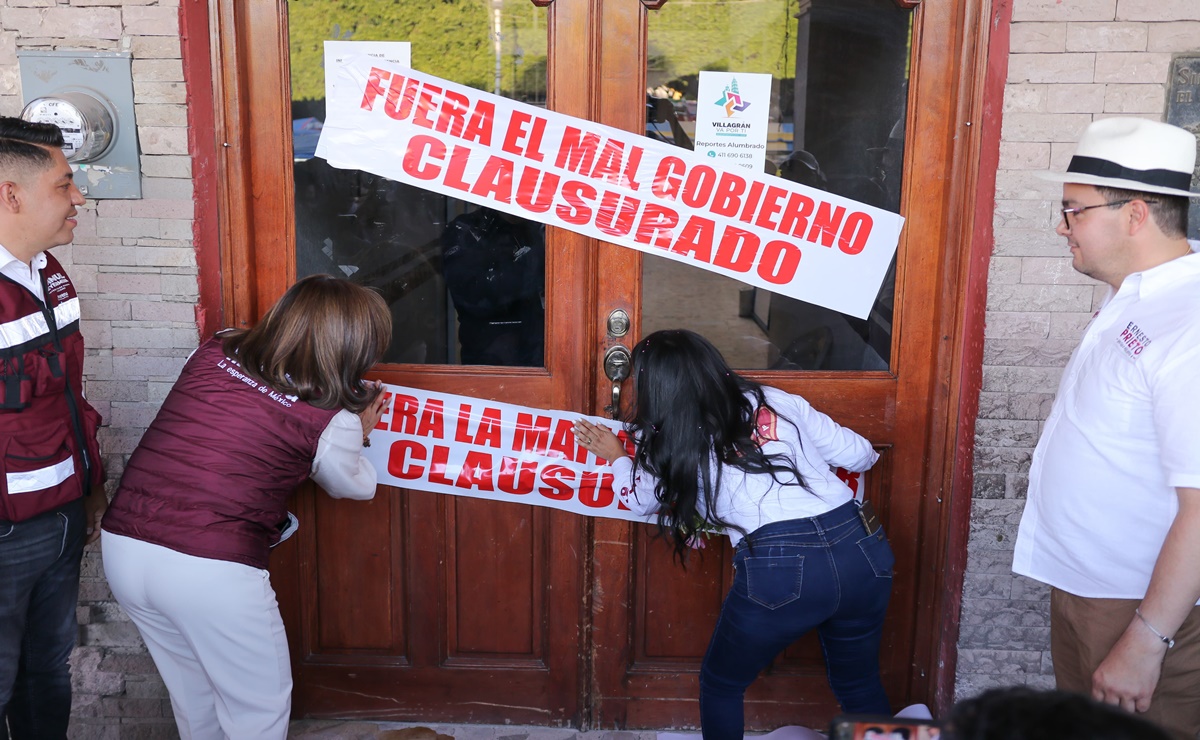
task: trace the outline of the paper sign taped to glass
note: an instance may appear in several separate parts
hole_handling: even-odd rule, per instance
[[[362,452],[377,471],[379,484],[401,488],[546,507],[589,516],[637,521],[654,521],[657,517],[637,515],[621,503],[618,490],[628,482],[615,480],[611,465],[577,443],[572,430],[575,419],[583,418],[614,431],[633,450],[620,422],[573,412],[537,409],[464,396],[385,384],[386,409],[371,435],[372,444]],[[865,474],[839,470],[835,471],[861,501]]]
[[[690,151],[590,121],[561,114],[446,81],[409,68],[341,49],[337,55],[325,55],[328,87],[327,115],[315,153],[334,167],[360,170],[622,246],[655,254],[727,276],[764,289],[863,318],[868,315],[895,252],[904,220],[897,214],[773,176],[718,164]]]

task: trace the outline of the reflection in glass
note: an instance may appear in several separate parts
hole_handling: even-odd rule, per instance
[[[292,0],[287,2],[292,91],[297,277],[315,273],[331,273],[379,289],[392,309],[395,333],[385,363],[543,366],[545,283],[544,233],[540,224],[499,214],[464,202],[361,171],[335,169],[313,155],[325,116],[323,42],[328,40],[412,42],[412,67],[439,77],[535,105],[546,105],[547,12],[524,0],[447,0],[422,4],[376,0]]]
[[[646,135],[691,149],[697,106],[712,102],[696,100],[700,71],[770,73],[773,79],[765,172],[898,213],[905,137],[912,11],[898,8],[892,0],[760,0],[756,2],[693,1],[667,4],[649,14]],[[642,331],[681,327],[698,331],[719,347],[733,366],[746,369],[887,370],[890,358],[895,277],[893,262],[868,319],[863,320],[714,275],[654,255],[643,256]]]
[[[487,208],[479,208],[454,219],[442,234],[442,259],[445,281],[458,316],[460,356],[462,364],[521,366],[539,366],[543,364],[545,259],[544,228],[541,224]]]

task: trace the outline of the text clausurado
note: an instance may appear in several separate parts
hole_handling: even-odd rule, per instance
[[[382,114],[460,141],[448,147],[441,137],[417,134],[410,138],[402,160],[405,173],[417,180],[439,181],[446,187],[499,203],[514,204],[535,215],[552,209],[563,222],[578,226],[592,224],[602,233],[618,238],[632,234],[635,241],[737,273],[755,270],[763,281],[783,285],[793,280],[802,256],[795,239],[855,256],[865,248],[873,226],[871,215],[715,168],[673,156],[661,157],[648,183],[636,180],[645,150],[574,126],[565,126],[556,145],[547,140],[547,119],[516,109],[503,132],[495,132],[495,104],[470,97],[424,81],[372,67],[365,88],[360,108],[373,112],[381,101]],[[473,143],[494,150],[494,142],[511,158],[492,152],[475,175],[467,176]],[[787,237],[765,240],[738,222]],[[665,203],[678,202],[689,209],[687,217]],[[639,198],[631,194],[644,192],[654,197]]]

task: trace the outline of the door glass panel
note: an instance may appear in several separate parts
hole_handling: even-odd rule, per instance
[[[397,2],[393,0],[292,0],[287,3],[290,50],[294,161],[297,278],[314,273],[332,273],[378,289],[391,307],[395,326],[392,346],[383,361],[393,363],[543,366],[546,296],[544,230],[541,225],[360,171],[335,169],[313,155],[325,116],[323,40],[411,41],[413,68],[465,85],[543,107],[546,99],[547,12],[524,0],[442,0],[436,3]]]
[[[766,163],[766,172],[894,212],[899,211],[913,11],[898,8],[894,0],[692,0],[667,3],[649,14],[646,135],[692,149],[697,106],[714,102],[696,100],[700,70],[771,74],[773,78]],[[642,325],[645,332],[666,328],[688,328],[707,336],[736,368],[796,370],[887,370],[891,354],[895,264],[888,272],[869,317],[864,320],[715,275],[658,256],[643,255]]]

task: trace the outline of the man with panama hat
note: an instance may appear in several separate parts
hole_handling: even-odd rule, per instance
[[[1200,197],[1189,190],[1196,159],[1197,137],[1181,128],[1142,119],[1122,118],[1094,121],[1085,131],[1065,173],[1043,173],[1044,178],[1063,183],[1062,218],[1055,232],[1066,238],[1074,269],[1110,285],[1109,295],[1088,326],[1065,371],[1031,463],[1028,496],[1015,547],[1013,571],[1051,585],[1051,650],[1058,688],[1079,692],[1142,713],[1180,738],[1195,738],[1200,729],[1200,521],[1200,291],[1200,245],[1186,240],[1188,199]]]

